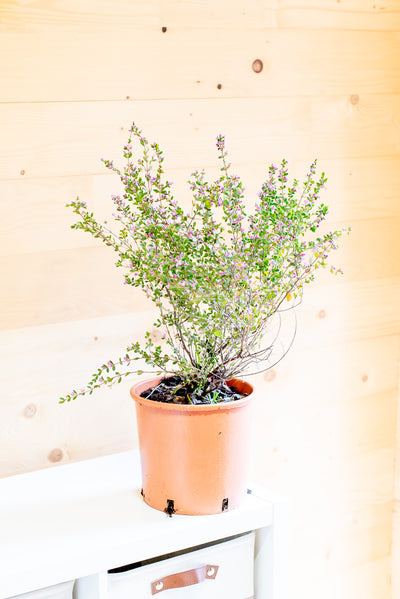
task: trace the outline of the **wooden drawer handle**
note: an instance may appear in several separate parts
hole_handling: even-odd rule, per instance
[[[218,571],[219,566],[213,565],[206,565],[194,569],[170,575],[151,583],[151,587],[152,595],[162,592],[162,591],[174,588],[179,588],[196,584],[202,582],[207,579],[215,579]]]

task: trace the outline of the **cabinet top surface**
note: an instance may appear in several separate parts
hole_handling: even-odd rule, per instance
[[[257,492],[249,495],[239,509],[212,516],[169,516],[147,506],[140,495],[141,481],[139,457],[137,450],[112,455],[0,479],[0,599],[67,580],[76,578],[233,535],[272,524],[274,498]]]

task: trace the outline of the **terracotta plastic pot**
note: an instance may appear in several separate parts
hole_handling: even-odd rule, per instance
[[[145,502],[153,508],[171,513],[186,514],[212,514],[236,508],[247,495],[247,471],[250,436],[250,409],[251,397],[226,403],[202,405],[183,405],[158,402],[139,397],[143,391],[157,385],[162,377],[137,383],[129,392],[135,401],[142,471],[143,497]],[[250,395],[254,388],[248,383],[235,378],[228,382],[239,391]]]

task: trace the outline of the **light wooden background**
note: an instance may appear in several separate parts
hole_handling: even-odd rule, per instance
[[[388,599],[391,595],[392,522],[395,526],[393,598],[400,598],[400,545],[400,465],[393,517],[400,322],[399,199],[400,101],[400,0],[82,0],[0,0],[0,241],[1,320],[0,474],[8,475],[135,447],[135,422],[128,383],[68,406],[58,406],[57,397],[84,383],[96,365],[112,357],[151,326],[153,313],[141,296],[124,286],[112,253],[81,232],[69,230],[74,217],[64,204],[79,195],[99,214],[108,214],[108,198],[117,184],[100,162],[101,157],[118,160],[132,119],[165,149],[168,178],[175,182],[176,196],[186,199],[186,181],[192,170],[203,167],[216,174],[215,136],[225,133],[232,163],[245,182],[250,202],[256,196],[268,163],[288,157],[296,174],[302,174],[316,156],[329,178],[325,199],[330,206],[331,227],[351,225],[353,230],[333,259],[346,270],[340,280],[324,275],[308,291],[298,315],[299,333],[294,347],[283,363],[259,378],[254,421],[253,478],[291,497],[293,528],[293,599]],[[263,61],[263,70],[256,74],[251,66],[256,59]]]

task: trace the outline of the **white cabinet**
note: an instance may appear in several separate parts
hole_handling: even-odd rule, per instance
[[[251,485],[251,491],[238,509],[215,515],[203,516],[167,515],[151,508],[144,503],[140,494],[141,482],[139,457],[134,450],[122,453],[0,479],[0,599],[5,599],[29,593],[24,599],[70,599],[71,581],[75,580],[74,599],[141,599],[158,596],[162,599],[196,599],[200,598],[239,599],[288,599],[288,512],[286,499]],[[64,582],[67,595],[43,595]],[[188,579],[200,582],[179,588],[179,580]],[[151,584],[163,582],[163,588],[153,595]],[[130,564],[140,565],[124,572],[114,570]],[[219,568],[215,576],[210,567]],[[166,589],[173,581],[175,587]]]
[[[72,596],[74,581],[70,581],[54,585],[22,594],[9,599],[72,599]]]

